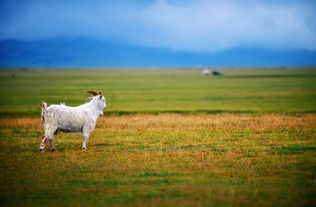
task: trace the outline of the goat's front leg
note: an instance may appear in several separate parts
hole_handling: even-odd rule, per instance
[[[87,144],[89,137],[89,135],[84,134],[83,136],[82,145],[82,149],[87,149]]]
[[[44,135],[42,138],[40,145],[40,151],[44,151],[45,145],[47,140],[47,136]]]

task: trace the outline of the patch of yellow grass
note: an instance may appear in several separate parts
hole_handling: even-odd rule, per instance
[[[316,114],[285,115],[275,114],[251,115],[238,115],[228,114],[206,115],[182,115],[174,114],[146,115],[140,114],[138,115],[112,116],[101,116],[97,122],[97,128],[108,129],[112,129],[117,128],[123,130],[127,128],[134,128],[135,130],[148,129],[164,129],[188,127],[193,128],[249,128],[254,129],[259,127],[262,128],[283,128],[300,127],[308,129],[315,128],[316,126]],[[14,117],[8,118],[0,118],[0,124],[2,128],[12,127],[21,128],[41,129],[41,122],[40,118],[34,117],[24,117],[20,118]]]

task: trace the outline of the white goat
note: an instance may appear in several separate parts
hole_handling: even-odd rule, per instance
[[[40,147],[40,151],[44,151],[46,141],[49,139],[51,151],[55,151],[54,143],[53,139],[55,134],[56,136],[59,131],[66,132],[81,132],[83,139],[83,143],[82,148],[85,149],[87,148],[87,142],[90,134],[95,127],[96,122],[99,116],[103,115],[103,111],[106,106],[106,101],[104,96],[102,96],[101,91],[98,93],[94,91],[86,91],[94,96],[89,98],[87,103],[74,107],[70,107],[63,104],[57,105],[51,105],[47,108],[47,103],[43,102],[41,105],[42,112],[41,117],[44,127],[45,133],[41,141]]]

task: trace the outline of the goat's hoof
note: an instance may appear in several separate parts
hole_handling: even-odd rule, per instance
[[[45,150],[44,149],[40,149],[39,148],[40,152],[45,152]]]
[[[55,151],[55,148],[54,148],[52,149],[51,150],[51,151]]]
[[[88,148],[86,147],[82,147],[83,150],[86,150]]]

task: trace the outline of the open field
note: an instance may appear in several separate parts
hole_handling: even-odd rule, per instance
[[[105,93],[108,103],[107,114],[151,113],[152,114],[173,112],[194,114],[198,112],[213,113],[223,112],[242,113],[264,113],[268,112],[285,113],[307,113],[316,111],[316,69],[258,70],[223,70],[224,76],[212,76],[208,77],[202,76],[200,70],[30,70],[26,71],[16,70],[0,70],[0,95],[2,100],[0,104],[0,115],[39,115],[38,105],[43,99],[49,103],[57,103],[64,102],[71,105],[81,104],[87,96],[79,92],[89,89],[94,90],[102,89]]]
[[[100,121],[90,140],[90,149],[81,151],[81,136],[72,134],[60,134],[57,138],[57,152],[39,153],[38,148],[42,129],[38,118],[1,118],[1,145],[0,158],[1,164],[0,195],[3,206],[13,205],[24,206],[56,206],[61,204],[72,206],[106,205],[114,206],[224,206],[312,206],[316,201],[316,158],[316,142],[315,137],[316,115],[309,114],[300,116],[288,115],[178,115],[140,115],[103,117]]]
[[[316,69],[288,69],[286,70],[223,70],[225,76],[213,77],[202,77],[199,70],[0,70],[0,76],[0,175],[0,206],[179,206],[313,206],[316,201]],[[80,150],[82,138],[79,134],[69,134],[61,133],[56,136],[56,151],[40,153],[38,149],[43,131],[39,117],[39,104],[43,99],[49,103],[65,102],[70,105],[82,104],[87,96],[79,92],[87,89],[104,90],[106,94],[108,105],[104,116],[98,120],[96,129],[91,135],[88,150]]]

